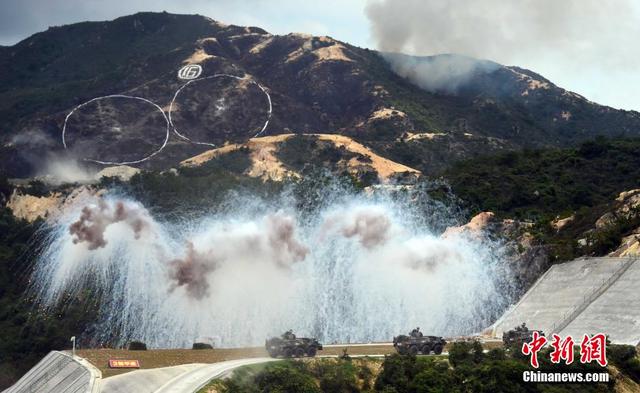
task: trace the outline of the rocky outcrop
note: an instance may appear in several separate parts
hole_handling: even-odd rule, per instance
[[[11,209],[14,216],[18,218],[32,222],[38,219],[54,220],[68,209],[83,200],[93,198],[104,194],[105,190],[96,189],[90,186],[82,186],[72,190],[67,193],[57,192],[51,193],[45,196],[36,196],[23,193],[17,189],[15,189],[6,206]]]
[[[640,256],[640,227],[634,230],[633,233],[623,238],[619,247],[614,251],[609,254],[609,256],[617,257],[621,257]]]
[[[116,178],[122,181],[128,181],[136,174],[140,173],[140,169],[124,165],[119,166],[107,167],[96,174],[95,178],[99,181],[102,177],[111,178]]]
[[[619,257],[640,256],[640,189],[634,189],[622,192],[613,202],[608,211],[598,218],[591,229],[585,232],[576,242],[586,255],[601,255],[605,253],[613,257]]]
[[[617,220],[630,220],[640,215],[640,189],[635,189],[620,193],[616,201],[616,209],[607,213],[598,219],[596,223],[596,229],[602,229],[615,224]],[[608,255],[612,256],[620,257],[629,256],[640,256],[640,226],[634,229],[622,239],[619,247]]]
[[[569,224],[575,220],[575,215],[570,215],[570,216],[562,218],[558,217],[551,222],[551,226],[558,232],[560,231]]]
[[[533,223],[509,219],[498,219],[493,212],[481,212],[472,218],[467,224],[457,227],[449,227],[441,236],[446,237],[461,234],[476,237],[482,237],[486,236],[504,242],[505,253],[515,278],[524,288],[537,279],[543,270],[547,268],[549,259],[546,247],[538,242],[530,232]]]
[[[32,222],[40,218],[45,219],[59,212],[59,208],[63,198],[60,193],[54,193],[47,196],[35,196],[27,194],[23,194],[16,190],[14,190],[6,205],[7,207],[11,209],[15,217]]]

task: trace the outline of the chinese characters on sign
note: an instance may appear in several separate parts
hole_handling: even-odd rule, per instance
[[[138,360],[131,360],[113,359],[109,359],[109,367],[112,368],[140,368],[140,365]]]
[[[595,361],[600,365],[604,367],[608,364],[606,357],[606,335],[599,333],[592,336],[585,334],[580,343],[580,362],[585,364]],[[557,364],[563,360],[567,365],[571,364],[574,360],[574,349],[575,343],[573,338],[569,335],[563,339],[556,334],[553,334],[551,344],[553,350],[550,355],[551,362]],[[538,353],[548,342],[547,338],[534,330],[532,340],[528,343],[524,343],[522,347],[522,354],[530,356],[530,363],[532,367],[539,368],[538,357]]]

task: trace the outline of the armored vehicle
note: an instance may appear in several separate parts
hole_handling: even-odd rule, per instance
[[[268,338],[265,342],[265,346],[270,356],[275,358],[281,356],[287,358],[294,357],[298,358],[307,356],[310,357],[315,357],[317,350],[323,350],[323,348],[316,338],[302,338],[298,337],[290,330],[279,337]]]
[[[425,355],[430,353],[441,354],[447,342],[442,337],[434,336],[424,336],[417,327],[408,335],[401,335],[394,337],[393,344],[398,353],[405,355],[406,354],[416,355],[420,353]]]
[[[524,322],[522,325],[518,326],[511,330],[503,332],[503,342],[505,347],[522,347],[523,344],[531,342],[534,330],[530,330]],[[539,330],[536,331],[542,336],[544,336],[543,332]]]

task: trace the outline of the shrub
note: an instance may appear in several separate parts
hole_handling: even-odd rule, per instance
[[[312,376],[308,372],[303,365],[296,365],[293,363],[285,363],[283,364],[277,364],[267,368],[255,377],[255,383],[260,391],[265,392],[292,393],[321,393]]]
[[[128,346],[128,350],[147,350],[147,347],[145,343],[138,341],[131,341]]]
[[[195,350],[213,349],[213,347],[211,344],[205,343],[193,343],[192,349]]]
[[[324,393],[358,393],[359,389],[357,384],[356,371],[354,365],[348,361],[339,360],[338,362],[325,363],[320,367],[318,371],[320,382],[320,387]]]
[[[471,363],[473,359],[473,356],[471,352],[473,348],[472,344],[470,342],[463,341],[459,342],[454,342],[451,347],[449,351],[449,361],[455,368],[463,364]]]
[[[452,371],[450,370],[445,362],[430,362],[425,369],[415,376],[410,386],[412,392],[418,393],[447,392],[455,391],[455,382]]]
[[[394,354],[385,358],[381,371],[378,376],[375,383],[375,389],[379,391],[389,387],[393,388],[399,393],[410,392],[410,384],[413,379],[423,368],[423,362],[418,362],[415,356]]]
[[[639,382],[640,378],[640,360],[636,348],[630,345],[609,345],[607,348],[607,354],[610,361],[633,379]]]

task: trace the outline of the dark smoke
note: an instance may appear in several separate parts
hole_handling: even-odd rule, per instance
[[[171,293],[176,287],[185,286],[188,294],[195,299],[201,299],[209,295],[209,285],[207,281],[207,274],[216,269],[217,263],[212,251],[200,253],[195,250],[192,241],[187,244],[187,252],[184,259],[177,259],[170,262],[170,278],[175,281],[174,285],[169,289]]]
[[[342,231],[343,235],[349,238],[356,237],[364,247],[371,248],[384,243],[387,239],[391,224],[388,217],[380,212],[370,211],[358,211],[352,221],[346,224]]]
[[[231,225],[213,229],[206,237],[196,240],[197,248],[192,241],[188,241],[185,258],[173,260],[169,262],[170,269],[169,276],[172,282],[170,292],[183,285],[189,297],[197,299],[209,297],[209,273],[221,268],[226,263],[239,265],[248,262],[248,269],[260,262],[265,262],[280,268],[289,268],[292,264],[304,260],[309,251],[307,247],[295,238],[296,220],[292,217],[279,212],[263,217],[262,226],[249,229]]]
[[[98,206],[85,206],[82,210],[79,220],[70,225],[69,232],[73,237],[73,244],[87,242],[89,251],[105,247],[107,242],[104,236],[108,226],[120,222],[124,222],[130,226],[134,233],[135,238],[139,239],[143,230],[148,224],[143,212],[139,208],[127,206],[124,202],[120,201],[116,202],[114,207],[102,199],[98,201]]]
[[[374,208],[361,208],[354,211],[348,211],[336,213],[329,216],[324,222],[321,233],[320,238],[323,239],[332,232],[337,233],[346,238],[354,238],[364,247],[369,249],[385,243],[389,238],[392,227],[391,222],[387,214]]]
[[[292,263],[298,262],[304,260],[309,251],[309,249],[295,238],[295,222],[293,217],[280,214],[275,214],[267,217],[266,219],[269,242],[269,245],[276,254],[276,262],[281,266],[288,266]]]

